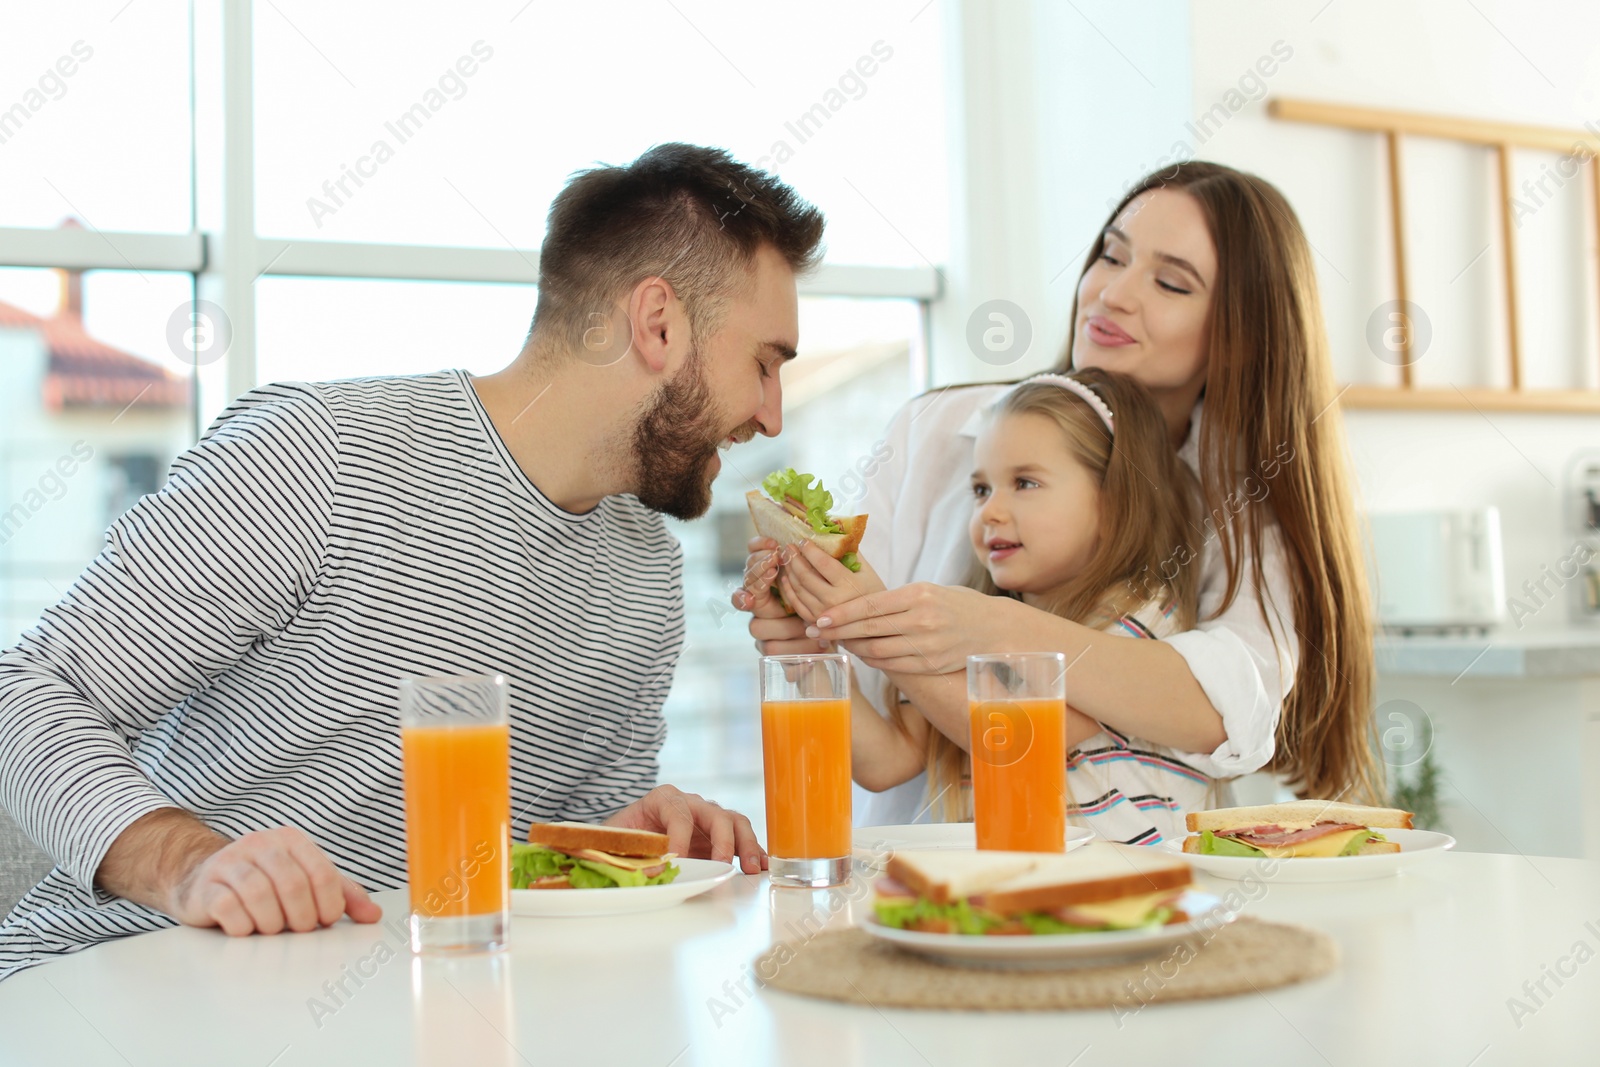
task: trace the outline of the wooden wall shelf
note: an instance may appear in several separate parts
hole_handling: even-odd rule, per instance
[[[1397,387],[1362,385],[1348,387],[1340,398],[1346,407],[1376,409],[1518,411],[1557,413],[1600,413],[1600,389],[1524,390],[1511,165],[1511,150],[1519,148],[1556,152],[1577,158],[1592,177],[1596,239],[1600,243],[1600,137],[1590,131],[1505,123],[1274,97],[1267,106],[1273,118],[1381,134],[1385,140],[1396,301],[1407,304],[1409,287],[1404,206],[1402,195],[1402,136],[1420,136],[1488,147],[1496,154],[1501,244],[1509,387],[1419,388],[1414,384],[1407,335],[1400,365],[1400,383]],[[1595,270],[1595,281],[1600,285],[1600,270]]]
[[[1600,414],[1600,390],[1515,390],[1480,387],[1461,389],[1350,385],[1339,397],[1344,409],[1509,412],[1571,414]]]

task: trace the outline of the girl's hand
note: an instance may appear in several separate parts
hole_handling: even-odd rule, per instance
[[[885,585],[865,560],[858,555],[862,570],[854,572],[810,542],[805,542],[781,570],[779,584],[784,598],[807,623],[813,623],[831,608],[861,598],[870,598],[885,591]]]
[[[1024,619],[1021,613],[1035,611],[1008,597],[991,596],[969,588],[921,582],[831,605],[818,612],[815,624],[806,628],[806,635],[843,644],[869,666],[889,673],[944,674],[964,668],[966,656],[995,652],[1018,651],[1010,635]]]

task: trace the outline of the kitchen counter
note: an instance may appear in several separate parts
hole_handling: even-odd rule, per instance
[[[1568,627],[1517,631],[1511,627],[1480,635],[1381,635],[1375,641],[1378,676],[1375,713],[1391,782],[1417,780],[1416,764],[1430,747],[1439,770],[1442,828],[1455,835],[1464,848],[1484,851],[1600,858],[1600,630]]]
[[[1583,676],[1600,676],[1600,629],[1524,630],[1501,629],[1482,634],[1443,635],[1431,634],[1380,634],[1375,640],[1376,661],[1379,674],[1416,677],[1442,677],[1454,681],[1463,676],[1474,679],[1501,678],[1575,678]]]

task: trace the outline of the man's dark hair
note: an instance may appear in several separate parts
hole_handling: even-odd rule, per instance
[[[657,275],[669,282],[684,305],[693,331],[700,337],[716,328],[729,297],[741,289],[754,256],[761,245],[771,245],[799,275],[817,264],[825,221],[821,213],[777,178],[738,162],[723,150],[678,143],[656,145],[627,166],[601,166],[576,173],[552,204],[540,257],[539,293],[530,340],[536,335],[570,345],[580,344],[586,330],[609,319],[613,303],[641,279]]]

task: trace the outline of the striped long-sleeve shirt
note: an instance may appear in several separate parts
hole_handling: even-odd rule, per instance
[[[504,674],[510,687],[513,832],[524,836],[529,821],[601,819],[654,787],[665,727],[661,712],[684,636],[681,548],[660,517],[630,496],[610,496],[584,515],[557,508],[518,469],[462,371],[420,376],[266,386],[239,398],[172,468],[165,488],[144,498],[110,528],[103,549],[61,600],[0,659],[0,802],[58,864],[0,925],[0,974],[110,938],[174,925],[168,916],[95,889],[93,878],[109,846],[135,819],[158,808],[178,805],[229,837],[285,824],[304,829],[341,869],[369,891],[398,887],[406,879],[396,685],[402,675]]]

